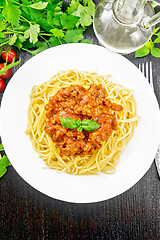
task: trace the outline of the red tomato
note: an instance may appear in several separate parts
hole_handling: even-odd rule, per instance
[[[5,86],[5,84],[4,80],[0,78],[0,92],[4,90]]]
[[[12,63],[14,58],[15,58],[15,62],[17,58],[16,52],[15,54],[15,51],[11,50],[13,49],[8,48],[4,50],[3,49],[2,56],[2,57],[6,62],[11,63]]]
[[[11,69],[9,69],[1,75],[0,76],[2,79],[8,79],[11,75]],[[4,68],[4,64],[2,62],[0,65],[0,70]]]

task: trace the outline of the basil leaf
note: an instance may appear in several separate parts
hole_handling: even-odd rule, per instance
[[[82,126],[82,121],[78,119],[77,121],[76,119],[76,122],[77,128]]]
[[[64,126],[66,128],[73,129],[77,128],[77,131],[82,132],[83,129],[87,131],[91,131],[90,132],[97,130],[100,126],[100,124],[95,121],[94,121],[90,119],[84,120],[83,123],[80,119],[76,120],[71,118],[66,118],[62,116],[61,115],[60,119],[62,126]]]
[[[96,129],[100,128],[100,124],[95,121],[94,121],[90,119],[86,120],[85,119],[82,123],[82,126],[84,130],[92,132],[93,131],[98,130]]]
[[[77,129],[78,132],[82,132],[83,127],[82,126],[78,126]]]
[[[76,120],[75,120],[71,118],[66,118],[62,116],[60,117],[60,121],[63,127],[64,126],[66,128],[75,129],[77,127]]]
[[[7,169],[7,167],[11,165],[11,164],[7,156],[6,155],[2,155],[4,156],[0,158],[0,178],[6,173]]]
[[[159,36],[155,39],[154,43],[160,43],[160,36]]]
[[[149,40],[145,45],[147,48],[152,49],[154,46],[154,42],[153,44],[152,40]]]
[[[7,169],[6,167],[1,167],[0,170],[0,178],[6,173]]]
[[[160,58],[160,49],[155,47],[151,49],[151,52],[152,56],[159,58]]]
[[[135,53],[135,58],[147,56],[150,52],[150,49],[148,47],[144,46],[142,48],[138,49]]]
[[[158,27],[154,29],[153,34],[153,35],[157,35],[157,33],[160,29],[160,27]],[[158,32],[158,34],[159,34],[159,33]]]
[[[2,142],[0,145],[0,151],[3,151],[4,149]]]
[[[11,164],[7,156],[6,155],[2,155],[4,156],[0,159],[0,168],[10,166]]]

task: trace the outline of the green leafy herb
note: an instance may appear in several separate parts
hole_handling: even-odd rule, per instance
[[[1,156],[0,163],[0,178],[6,173],[7,169],[7,167],[11,165],[10,161],[9,160],[5,154],[2,158]]]
[[[14,35],[10,37],[10,39],[8,43],[10,46],[14,45],[15,41],[16,43],[17,37],[14,33]]]
[[[160,58],[160,49],[155,47],[154,46],[151,50],[151,54],[155,57]]]
[[[11,165],[11,164],[7,156],[5,155],[1,156],[1,153],[0,156],[0,178],[6,173],[7,169],[7,167]],[[3,151],[4,149],[2,142],[0,145],[0,151]]]
[[[150,54],[155,57],[160,58],[160,49],[157,47],[155,46],[158,45],[160,42],[160,27],[157,28],[156,27],[153,33],[152,37],[142,48],[138,49],[135,53],[135,57],[138,58],[146,56],[149,54]]]
[[[29,38],[30,43],[34,43],[33,44],[37,42],[38,40],[38,33],[40,32],[40,28],[39,24],[31,24],[30,22],[30,26],[29,29],[27,29],[24,33],[24,37],[25,39]]]
[[[21,60],[20,58],[20,60],[15,62],[14,58],[13,61],[13,62],[7,65],[8,64],[4,63],[4,68],[0,70],[0,76],[4,73],[9,69],[19,64]]]
[[[159,6],[159,4],[155,2],[152,2],[151,4],[154,9],[156,7]]]
[[[72,15],[79,17],[79,23],[77,24],[81,24],[83,27],[91,25],[92,21],[92,17],[95,11],[95,7],[94,3],[90,0],[85,0],[83,1],[84,5],[80,4],[78,1],[74,0],[72,0],[70,6],[69,8],[68,6],[67,12]]]
[[[0,151],[3,151],[4,149],[2,142],[0,145]]]
[[[5,23],[7,22],[11,24],[11,25],[18,26],[19,24],[20,17],[21,11],[19,6],[15,4],[15,2],[11,0],[6,0],[8,1],[1,1],[1,5],[0,3],[1,9],[1,13],[4,18],[3,22]]]
[[[100,124],[95,121],[94,121],[90,119],[89,119],[82,121],[78,119],[79,120],[77,120],[70,118],[66,118],[61,116],[60,119],[62,126],[64,126],[66,128],[73,129],[77,128],[77,131],[81,132],[83,129],[90,132],[97,130],[99,127],[100,129]]]
[[[42,9],[46,8],[46,7],[48,3],[49,2],[44,2],[40,1],[31,5],[28,6],[35,9]]]
[[[95,12],[95,3],[91,0],[72,0],[64,10],[63,6],[63,2],[60,0],[47,0],[43,1],[39,0],[34,1],[28,0],[2,0],[0,3],[0,47],[2,48],[7,45],[16,47],[20,50],[24,50],[29,52],[33,56],[38,53],[48,48],[58,45],[67,43],[80,42],[91,42],[87,41],[84,41],[84,36],[83,34],[87,27],[92,24],[94,12]]]
[[[100,124],[95,121],[88,119],[89,120],[85,120],[82,122],[82,126],[84,130],[92,132],[92,131],[97,130],[100,126]]]
[[[75,120],[71,118],[66,118],[61,116],[60,119],[62,126],[65,126],[63,127],[73,129],[77,128],[77,125],[76,120]]]

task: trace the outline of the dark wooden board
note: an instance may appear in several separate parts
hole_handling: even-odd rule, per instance
[[[160,240],[160,181],[154,161],[149,170],[136,185],[124,193],[112,199],[106,201],[90,204],[76,204],[59,201],[46,196],[34,189],[21,178],[11,165],[7,172],[0,180],[0,240],[46,240],[50,239],[54,240],[70,240],[74,239],[96,240]],[[160,60],[150,55],[136,60],[133,53],[125,56],[128,59],[137,66],[142,62],[152,62],[153,70],[153,75],[155,92],[160,105]],[[20,66],[31,57],[23,51],[19,56],[22,60],[20,64],[13,69],[12,76]],[[94,35],[92,27],[90,27],[85,34],[87,38],[97,44],[98,42]],[[0,93],[0,99],[2,99],[3,93]]]

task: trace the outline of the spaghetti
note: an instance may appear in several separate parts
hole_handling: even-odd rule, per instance
[[[26,134],[29,134],[33,147],[39,154],[49,168],[54,169],[61,172],[65,172],[71,174],[83,175],[92,174],[107,173],[109,174],[114,172],[120,158],[121,153],[131,138],[137,125],[138,121],[136,102],[132,91],[116,83],[113,83],[110,79],[110,75],[103,76],[93,72],[88,72],[73,70],[69,70],[65,71],[60,71],[48,81],[38,86],[33,87],[30,98],[30,104],[28,110],[28,124]],[[86,89],[89,89],[92,84],[101,85],[105,90],[106,99],[112,102],[114,106],[122,106],[124,111],[112,111],[112,114],[116,120],[117,124],[115,129],[106,140],[101,143],[101,147],[97,150],[91,153],[86,154],[66,155],[61,155],[59,147],[57,145],[45,131],[45,125],[47,121],[45,106],[49,103],[49,99],[54,96],[63,88],[74,86],[82,86]]]

